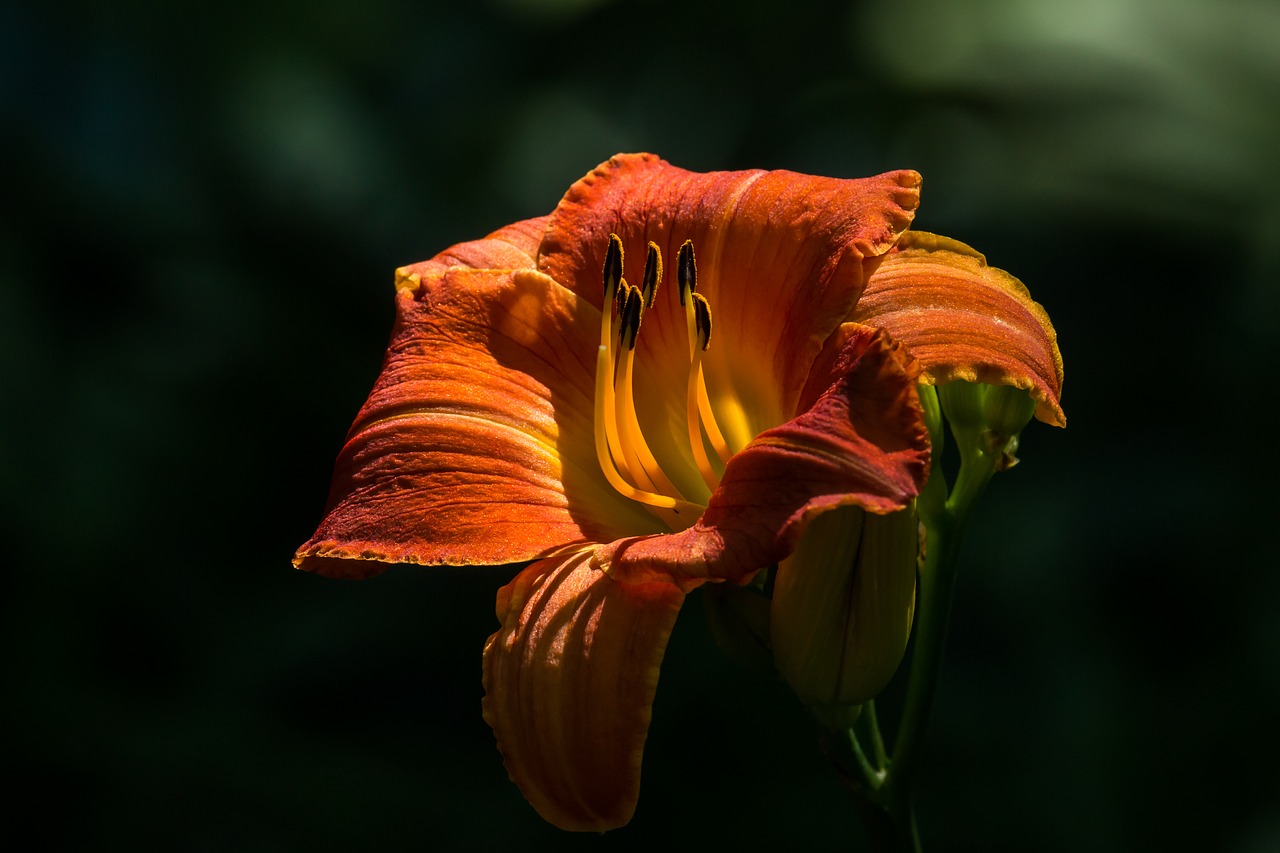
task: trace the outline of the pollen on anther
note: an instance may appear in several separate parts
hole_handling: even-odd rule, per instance
[[[712,328],[712,317],[709,303],[703,295],[695,292],[693,293],[696,333],[700,348],[704,350],[708,349]]]
[[[686,240],[679,250],[677,261],[677,277],[680,303],[683,307],[686,302],[686,292],[694,292],[696,288],[696,265],[692,240]]]
[[[619,339],[619,345],[625,345],[630,349],[634,349],[643,314],[644,304],[644,297],[638,288],[627,286],[624,291],[619,293],[619,314],[620,318]]]
[[[606,303],[612,300],[622,282],[624,255],[621,238],[616,233],[611,233],[603,267],[604,299]]]
[[[642,291],[646,308],[653,307],[657,291],[662,281],[663,271],[662,257],[659,249],[655,243],[651,241],[648,245],[642,283]]]

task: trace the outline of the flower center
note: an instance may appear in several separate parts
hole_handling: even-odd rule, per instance
[[[597,356],[594,419],[595,444],[600,467],[611,485],[625,497],[643,504],[675,530],[690,526],[705,508],[706,500],[717,485],[731,453],[714,416],[702,369],[702,356],[709,344],[712,326],[710,306],[705,297],[696,291],[696,266],[692,241],[686,241],[680,248],[677,261],[678,296],[684,313],[689,356],[685,401],[688,446],[704,487],[695,495],[687,485],[684,493],[675,485],[654,456],[640,428],[633,396],[635,348],[645,310],[652,308],[663,277],[662,254],[654,242],[648,244],[641,288],[630,286],[623,276],[624,255],[621,238],[611,233],[603,269],[604,297],[600,343]]]

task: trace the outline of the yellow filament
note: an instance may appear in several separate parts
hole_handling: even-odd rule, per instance
[[[637,484],[664,494],[682,495],[665,474],[651,452],[640,428],[634,405],[633,382],[634,350],[629,348],[623,351],[619,379],[620,387],[616,389],[617,417],[627,463]]]
[[[710,402],[705,382],[705,378],[700,363],[697,375],[698,389],[698,406],[703,426],[712,445],[723,464],[728,462],[732,454],[718,424]]]
[[[607,411],[614,411],[613,390],[614,346],[612,324],[615,299],[603,306],[602,315],[600,349],[606,352],[607,367],[602,381],[599,369],[596,378],[596,399],[600,399],[602,386],[606,397]],[[603,426],[606,430],[611,428],[615,431],[608,436],[610,455],[616,468],[626,468],[627,466],[621,452],[621,444],[616,433],[616,424],[611,420],[602,426],[600,417],[596,415],[595,428],[598,433]],[[624,279],[617,290],[620,294],[625,283]]]
[[[630,475],[630,479],[640,488],[655,491],[660,491],[646,472],[636,452],[636,430],[631,429],[634,415],[629,416],[631,405],[630,387],[625,379],[631,364],[633,351],[624,344],[620,349],[621,364],[616,369],[615,386],[612,393],[613,407],[613,418],[620,441],[619,448],[622,453],[626,473]]]
[[[596,391],[594,403],[595,441],[598,462],[608,482],[622,495],[632,500],[663,510],[670,510],[676,513],[687,512],[695,519],[701,512],[701,507],[664,495],[655,494],[637,488],[623,478],[614,464],[609,444],[618,441],[618,432],[612,409],[612,366],[610,352],[607,346],[602,345],[598,348],[596,372]]]
[[[694,358],[695,353],[700,349],[698,339],[696,328],[696,312],[691,293],[685,295],[684,306],[689,350],[691,362]]]
[[[612,301],[602,307],[601,340],[599,344],[607,349],[611,347],[612,339],[612,317],[614,309]]]
[[[716,409],[718,420],[718,429],[733,438],[733,446],[743,448],[751,441],[755,434],[751,428],[750,422],[739,398],[725,395],[719,398]],[[703,396],[699,399],[707,412],[711,412],[711,405],[704,385],[701,390]],[[726,462],[727,454],[732,455],[727,441],[725,445],[717,446],[717,451]]]
[[[693,401],[696,392],[697,409],[708,438],[722,463],[727,463],[731,454],[712,410],[701,365],[702,350],[696,328],[696,316],[693,296],[689,294],[685,301],[686,322],[691,358],[689,402],[690,440],[694,448],[695,458],[700,454],[705,457],[700,436],[695,440]],[[700,472],[703,464],[699,461]]]
[[[698,390],[702,383],[701,360],[701,350],[696,347],[690,369],[686,406],[687,414],[688,437],[700,475],[711,492],[718,486],[720,477],[713,467],[706,453],[703,436],[698,417]]]

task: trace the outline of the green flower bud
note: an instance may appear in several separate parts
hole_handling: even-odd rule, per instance
[[[802,701],[820,713],[820,719],[857,716],[854,708],[881,692],[901,662],[909,635],[914,605],[919,529],[914,508],[880,516],[849,505],[828,511],[812,520],[793,555],[779,564],[770,611],[771,636],[776,667]]]
[[[997,386],[985,386],[987,390],[983,402],[983,418],[988,429],[1001,436],[1010,437],[1018,435],[1030,421],[1034,414],[1036,405],[1026,390],[1010,386],[1001,385]]]
[[[956,380],[936,387],[942,409],[953,432],[967,432],[980,430],[985,426],[984,401],[986,391],[990,386],[960,380]]]
[[[963,459],[985,459],[994,471],[1006,470],[1017,464],[1018,436],[1034,415],[1035,403],[1026,390],[1011,386],[978,384],[963,381],[954,381],[938,388],[939,399]]]

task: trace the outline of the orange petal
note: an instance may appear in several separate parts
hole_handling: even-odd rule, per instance
[[[368,576],[395,562],[427,564],[498,564],[546,557],[562,546],[602,541],[643,530],[661,529],[646,511],[617,494],[601,475],[594,451],[592,398],[600,313],[540,273],[456,269],[424,280],[421,300],[402,290],[397,297],[397,320],[382,372],[336,463],[327,514],[314,536],[294,556],[299,568],[340,576]]]
[[[855,324],[843,324],[818,360],[801,399],[804,409],[796,418],[756,437],[745,450],[732,457],[705,513],[692,527],[678,534],[626,540],[598,549],[597,563],[609,565],[610,575],[628,580],[674,577],[688,588],[707,578],[725,578],[744,582],[761,569],[789,555],[811,517],[836,506],[855,505],[879,514],[905,508],[918,493],[927,474],[930,446],[916,389],[918,369],[904,349],[881,331]]]
[[[601,270],[610,232],[622,237],[631,281],[637,281],[647,241],[654,241],[667,260],[668,282],[645,318],[637,351],[641,369],[659,377],[686,376],[688,360],[685,326],[672,273],[680,244],[691,238],[696,253],[699,289],[714,311],[715,333],[703,363],[712,397],[722,393],[740,402],[748,423],[740,447],[755,433],[784,422],[795,410],[798,395],[813,360],[832,331],[846,318],[878,257],[888,250],[910,223],[919,199],[920,175],[906,170],[852,181],[778,171],[690,173],[648,155],[617,155],[572,186],[551,216],[538,258],[539,268],[598,306],[601,302]],[[683,381],[668,383],[683,411]]]
[[[504,227],[479,240],[456,244],[428,260],[402,267],[396,271],[396,290],[406,289],[417,293],[422,281],[453,267],[462,267],[476,269],[532,269],[535,265],[534,259],[549,217],[545,216],[521,221]]]
[[[493,727],[509,774],[542,817],[564,830],[602,831],[626,824],[633,814],[639,790],[641,758],[663,653],[684,596],[676,586],[662,582],[632,584],[619,582],[590,567],[588,552],[569,557],[545,560],[528,567],[498,593],[497,614],[503,627],[487,641],[484,657],[484,718]]]
[[[1025,285],[1002,270],[987,266],[984,256],[962,243],[925,232],[908,232],[880,264],[849,319],[886,329],[895,339],[903,341],[922,364],[928,381],[938,385],[954,380],[1009,385],[1026,389],[1037,402],[1036,418],[1053,425],[1065,426],[1065,416],[1059,404],[1064,371],[1054,329],[1045,310],[1031,299]]]

